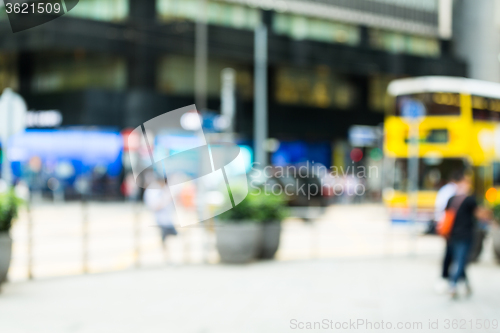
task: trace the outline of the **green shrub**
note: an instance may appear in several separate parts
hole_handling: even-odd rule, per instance
[[[250,191],[246,198],[239,204],[230,210],[219,215],[218,219],[222,221],[240,222],[249,221],[265,223],[272,222],[279,222],[286,218],[288,214],[286,203],[287,199],[284,195],[277,195],[270,193],[266,193],[261,189],[260,189]]]
[[[252,200],[254,200],[257,212],[256,220],[260,222],[279,222],[285,219],[288,215],[288,210],[286,205],[287,201],[285,195],[276,195],[268,193],[268,195],[262,193],[260,194],[250,194]]]
[[[12,221],[16,218],[18,213],[18,209],[22,202],[22,200],[18,198],[13,190],[11,190],[0,194],[0,233],[9,232],[12,226]]]

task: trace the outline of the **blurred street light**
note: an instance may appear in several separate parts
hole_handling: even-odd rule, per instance
[[[9,88],[6,88],[0,98],[0,137],[2,145],[2,155],[3,159],[2,168],[2,178],[6,181],[8,185],[12,185],[12,172],[7,149],[7,143],[12,136],[24,130],[26,125],[26,119],[27,107],[24,99]]]

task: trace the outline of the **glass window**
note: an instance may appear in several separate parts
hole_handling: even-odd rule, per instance
[[[7,18],[7,14],[5,10],[5,6],[2,0],[0,0],[0,20],[6,19]]]
[[[441,144],[445,144],[449,142],[449,133],[448,129],[431,129],[425,133],[425,135],[420,137],[419,140],[420,143]],[[406,133],[405,143],[409,144],[409,135],[407,130]]]
[[[360,28],[354,25],[345,24],[322,19],[308,17],[290,14],[276,13],[273,20],[273,29],[276,34],[285,35],[297,40],[301,40],[306,39],[324,42],[335,43],[342,43],[350,45],[358,45],[360,41]]]
[[[342,109],[348,109],[354,105],[356,94],[355,86],[349,81],[347,77],[336,73],[331,73],[330,69],[326,66],[319,66],[315,69],[303,69],[288,67],[277,68],[276,79],[275,97],[278,103],[284,104],[301,105],[323,108],[335,107]]]
[[[372,111],[388,113],[394,113],[395,103],[395,98],[387,92],[388,84],[393,80],[398,77],[391,75],[387,75],[379,74],[369,77],[369,92],[368,101],[369,107]]]
[[[487,98],[478,96],[471,96],[471,100],[473,116],[473,119],[477,120],[492,121],[500,121],[500,100],[496,99]]]
[[[257,8],[252,8],[242,5],[218,1],[207,1],[207,22],[210,24],[242,29],[254,29],[260,22],[260,12]],[[157,10],[160,20],[165,21],[170,21],[182,19],[195,21],[198,17],[199,13],[199,0],[157,0]]]
[[[385,3],[403,7],[432,12],[437,12],[438,10],[438,0],[369,0],[371,1]]]
[[[73,55],[49,54],[36,58],[34,66],[35,66],[32,84],[32,89],[37,92],[44,93],[83,89],[90,87],[118,90],[125,88],[127,83],[127,74],[126,61],[121,58],[106,55],[88,54],[81,52],[77,52]]]
[[[0,95],[4,89],[8,87],[14,89],[12,90],[16,90],[19,88],[18,84],[19,84],[18,80],[17,69],[16,58],[14,54],[7,54],[3,53],[5,54],[0,54]]]
[[[190,56],[165,56],[160,61],[158,83],[158,89],[165,93],[180,95],[188,95],[192,96],[194,93],[194,58]],[[250,101],[253,97],[253,78],[251,68],[248,66],[216,59],[210,59],[208,63],[207,74],[207,94],[211,97],[219,97],[221,85],[221,73],[223,69],[229,67],[236,70],[236,78],[237,92],[240,98]]]
[[[161,59],[159,64],[158,85],[159,90],[166,93],[181,95],[194,95],[194,59],[191,57],[173,56],[169,56]],[[211,86],[208,85],[207,88]]]
[[[437,38],[410,35],[401,33],[376,29],[369,29],[369,37],[370,45],[374,48],[394,53],[402,53],[419,56],[430,57],[439,57],[441,53],[440,44]]]
[[[129,0],[83,0],[79,1],[78,5],[66,14],[69,15],[90,19],[106,21],[121,21],[127,19],[129,12]]]
[[[442,159],[432,158],[426,159],[419,159],[419,171],[418,186],[419,190],[427,191],[431,190],[436,191],[448,182],[452,172],[456,170],[466,170],[468,166],[464,160],[460,159]],[[408,165],[408,159],[396,159],[394,172],[394,190],[407,191],[408,181],[407,173]]]
[[[401,110],[403,106],[405,100],[411,99],[416,100],[420,102],[425,106],[426,116],[443,116],[460,115],[460,95],[451,93],[424,93],[422,94],[418,94],[403,96],[398,96],[396,100],[396,115],[401,116]]]
[[[425,142],[428,143],[440,143],[444,144],[449,142],[449,133],[448,129],[431,129],[427,134],[425,138]]]
[[[496,122],[500,121],[500,113],[496,111],[487,110],[481,109],[473,109],[473,119],[477,120],[490,121],[496,121]]]

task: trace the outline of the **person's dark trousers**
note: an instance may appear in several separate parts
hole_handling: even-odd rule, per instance
[[[449,270],[450,272],[450,267],[453,261],[453,253],[451,245],[449,240],[446,240],[445,256],[444,257],[442,265],[442,278],[448,280],[450,277]],[[466,273],[464,269],[462,278],[467,281]]]
[[[452,250],[453,260],[455,264],[455,270],[451,276],[450,283],[455,287],[461,277],[465,276],[465,273],[468,262],[468,258],[472,245],[472,240],[452,240],[449,242]]]
[[[167,236],[171,235],[175,236],[178,234],[177,231],[173,225],[160,225],[161,234],[162,242],[165,242]]]

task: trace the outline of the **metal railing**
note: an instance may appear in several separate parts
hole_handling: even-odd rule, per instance
[[[45,204],[32,206],[22,212],[11,233],[14,241],[13,258],[9,275],[10,280],[20,280],[115,271],[144,267],[157,267],[166,264],[184,265],[195,264],[215,264],[219,262],[214,229],[208,225],[200,224],[178,229],[180,235],[167,239],[165,250],[162,246],[160,236],[152,214],[140,204],[87,202],[89,203]],[[390,226],[384,207],[379,205],[365,205],[347,206],[337,205],[324,211],[312,209],[294,210],[292,214],[303,218],[291,217],[283,224],[280,249],[277,254],[277,260],[305,260],[321,258],[398,255],[411,253],[413,245],[406,228]],[[442,246],[440,238],[418,238],[416,254],[441,252]]]

